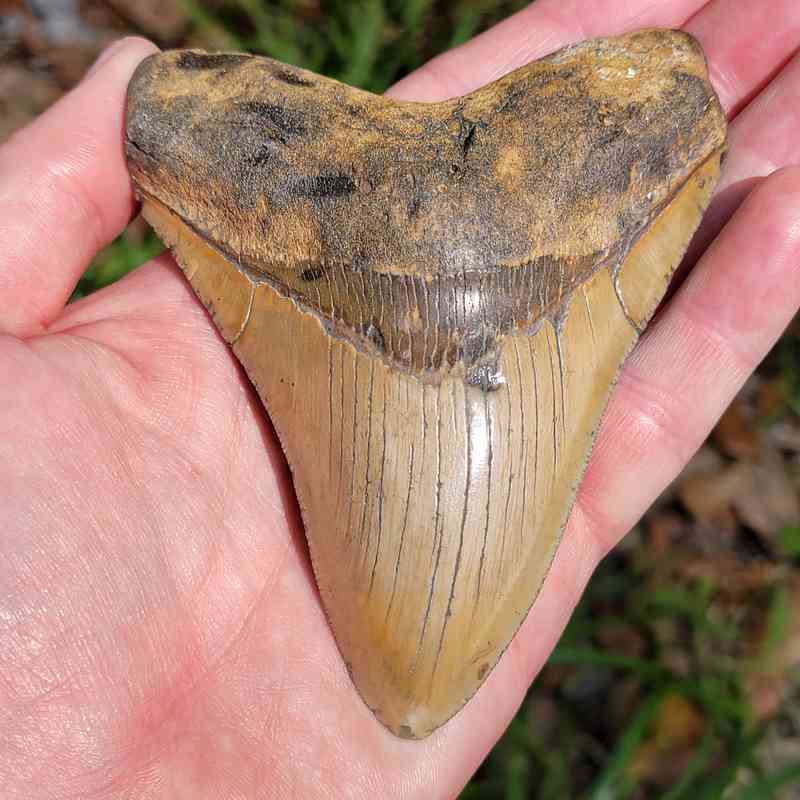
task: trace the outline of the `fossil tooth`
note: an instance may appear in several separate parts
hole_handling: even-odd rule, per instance
[[[622,363],[661,298],[715,187],[725,146],[725,121],[696,41],[681,32],[650,30],[576,45],[539,60],[468,96],[436,104],[398,103],[262,57],[182,51],[154,55],[140,66],[129,87],[125,142],[130,170],[148,219],[168,245],[246,370],[274,421],[292,471],[321,596],[342,656],[364,701],[390,730],[403,737],[425,737],[461,708],[493,668],[537,596],[561,536],[611,388]]]

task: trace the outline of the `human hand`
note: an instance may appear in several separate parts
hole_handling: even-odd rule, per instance
[[[696,449],[729,401],[800,306],[800,168],[772,171],[800,161],[800,58],[781,68],[800,42],[800,11],[793,0],[743,4],[735,0],[540,1],[465,47],[439,58],[392,90],[397,97],[431,100],[463,93],[570,41],[651,25],[684,26],[701,39],[711,62],[711,77],[731,118],[730,152],[722,184],[694,248],[697,265],[642,338],[616,388],[558,555],[536,605],[499,664],[474,699],[452,721],[423,742],[400,741],[387,733],[360,701],[346,673],[319,604],[281,451],[252,388],[169,257],[158,258],[110,288],[65,308],[72,289],[92,255],[123,228],[134,207],[121,147],[124,90],[135,65],[153,48],[140,40],[125,41],[69,96],[0,149],[0,526],[4,534],[0,571],[0,782],[8,799],[79,797],[453,797],[509,721],[557,639],[592,570]]]

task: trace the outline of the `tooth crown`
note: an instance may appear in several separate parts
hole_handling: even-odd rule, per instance
[[[438,104],[396,103],[267,59],[186,51],[151,57],[139,68],[129,91],[126,144],[130,168],[148,218],[168,244],[244,366],[271,414],[291,467],[318,583],[335,638],[358,690],[381,721],[401,737],[424,737],[454,714],[477,689],[506,647],[539,592],[564,527],[612,384],[625,357],[662,296],[716,185],[725,141],[725,122],[696,42],[677,31],[645,31],[614,39],[582,43],[523,68],[471,95]]]

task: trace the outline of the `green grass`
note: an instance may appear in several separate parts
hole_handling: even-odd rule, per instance
[[[80,279],[71,299],[76,300],[113,283],[135,268],[163,251],[164,247],[151,230],[147,232],[143,239],[133,236],[130,231],[126,231],[96,257],[93,263]]]
[[[765,631],[758,652],[745,654],[735,645],[746,633],[738,620],[717,612],[721,588],[710,581],[674,581],[664,567],[632,556],[607,559],[592,581],[563,638],[510,727],[462,795],[462,800],[564,800],[569,797],[602,800],[657,798],[664,800],[770,800],[789,786],[800,785],[800,764],[769,771],[760,754],[767,726],[756,719],[746,687],[747,676],[776,659],[790,619],[787,596],[780,584],[760,599]],[[527,3],[480,0],[331,0],[323,5],[315,0],[225,0],[214,4],[214,14],[200,0],[181,0],[191,21],[193,41],[206,40],[211,48],[258,52],[329,75],[378,93],[436,54],[458,44]],[[668,710],[691,709],[702,725],[690,758],[667,787],[641,775],[642,756],[663,745]],[[79,284],[75,296],[83,296],[114,281],[161,249],[153,235],[141,240],[126,234],[101,254]],[[787,335],[772,358],[786,397],[779,414],[800,413],[800,338]],[[627,719],[612,724],[604,718],[606,700],[623,684],[633,697]],[[642,647],[633,653],[600,643],[603,633],[613,629],[634,635]],[[778,536],[785,560],[800,559],[800,527],[790,525]]]
[[[525,0],[490,2],[483,0],[465,0],[445,2],[430,0],[334,0],[324,4],[309,0],[280,0],[268,3],[260,0],[228,0],[220,3],[217,15],[210,15],[198,0],[180,0],[199,32],[205,31],[229,47],[259,53],[325,74],[374,92],[380,92],[439,52],[464,42],[479,30],[525,6]]]

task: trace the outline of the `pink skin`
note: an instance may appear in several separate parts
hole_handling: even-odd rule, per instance
[[[394,739],[375,721],[354,692],[330,635],[311,576],[286,468],[268,421],[236,363],[169,257],[157,258],[111,288],[65,308],[71,289],[94,252],[123,228],[135,208],[120,146],[125,82],[152,45],[127,39],[72,93],[0,149],[0,602],[0,784],[4,800],[78,798],[449,798],[455,796],[507,724],[559,636],[594,567],[680,469],[800,306],[800,167],[800,63],[785,64],[800,43],[800,5],[791,0],[744,4],[738,0],[540,0],[533,6],[397,85],[394,95],[430,99],[463,92],[566,42],[648,25],[685,26],[703,39],[726,108],[735,110],[726,179],[694,253],[696,264],[631,356],[613,397],[559,554],[534,610],[480,693],[454,720],[421,744]]]

